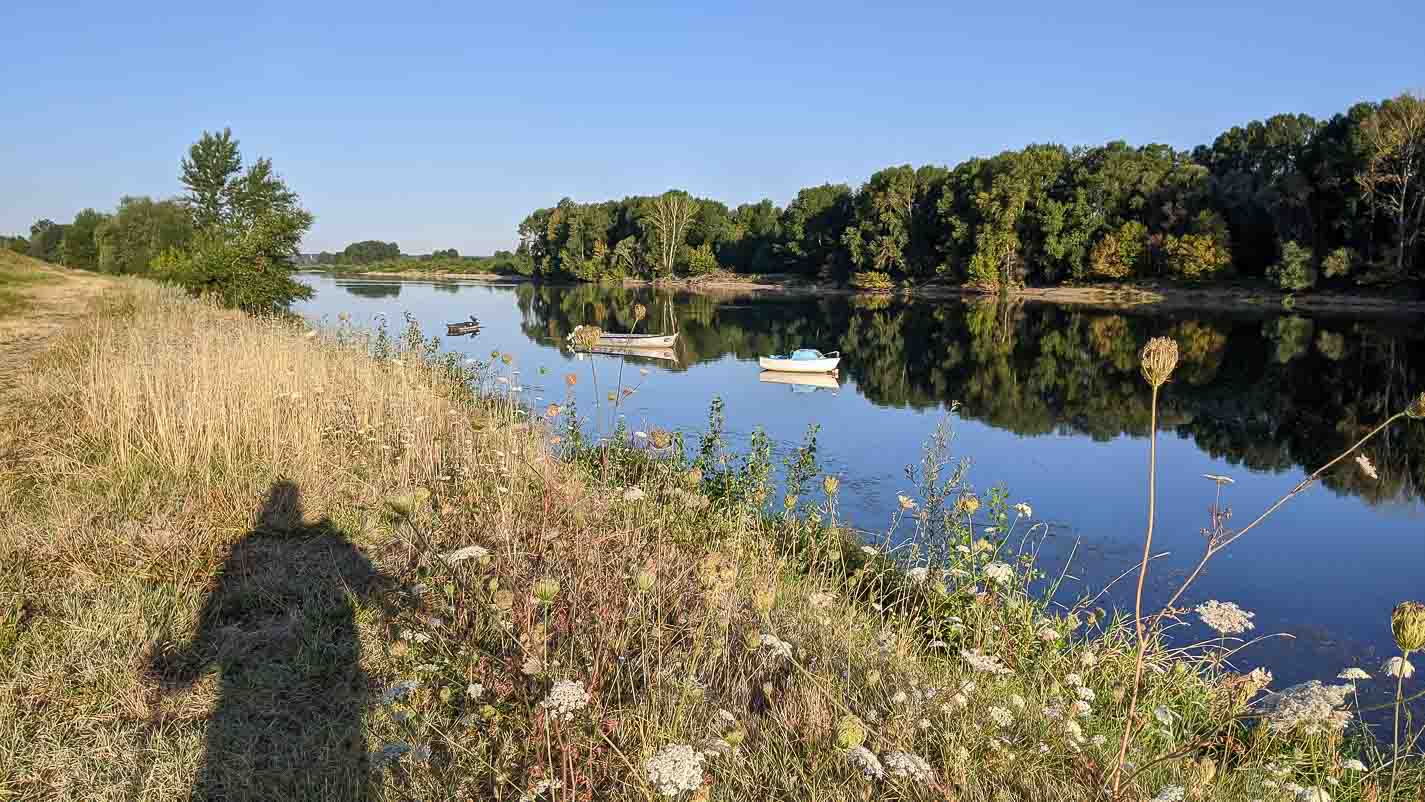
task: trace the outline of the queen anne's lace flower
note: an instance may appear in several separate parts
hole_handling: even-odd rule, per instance
[[[1395,656],[1386,661],[1382,668],[1382,672],[1392,677],[1408,679],[1412,677],[1415,670],[1413,665],[1403,657]]]
[[[1313,680],[1267,696],[1260,703],[1270,728],[1277,732],[1287,732],[1301,727],[1308,733],[1314,733],[1324,730],[1339,730],[1344,728],[1350,719],[1350,713],[1341,709],[1352,690],[1351,685],[1328,686]]]
[[[1223,635],[1235,635],[1243,633],[1256,627],[1251,620],[1255,614],[1242,609],[1234,603],[1211,600],[1198,606],[1195,610],[1205,625]]]
[[[1014,510],[1021,516],[1027,518],[1033,518],[1032,508],[1026,503],[1021,502],[1021,503],[1015,505]]]
[[[567,721],[572,719],[577,711],[586,707],[592,699],[580,681],[561,680],[555,682],[549,694],[541,704],[545,708],[555,717]]]
[[[793,656],[792,646],[789,643],[778,638],[772,634],[763,634],[760,638],[760,643],[763,648],[775,657],[783,659],[791,660]]]
[[[1005,584],[1009,583],[1013,576],[1013,568],[1004,562],[991,562],[984,567],[984,574],[991,580],[999,584]]]
[[[685,792],[692,792],[701,787],[703,781],[702,766],[704,759],[704,754],[690,745],[680,744],[664,748],[644,763],[645,769],[649,781],[662,796],[675,797]]]
[[[1338,674],[1337,678],[1345,680],[1367,680],[1371,679],[1371,675],[1366,672],[1362,669],[1358,667],[1351,667],[1344,670]]]
[[[1348,770],[1360,772],[1364,772],[1368,769],[1363,762],[1358,759],[1348,759],[1342,762],[1342,767]]]
[[[1002,728],[1010,727],[1014,722],[1013,715],[1005,708],[995,706],[989,708],[987,712],[996,725]]]
[[[1183,786],[1169,785],[1163,787],[1151,802],[1181,802],[1185,797],[1186,790]]]
[[[923,584],[928,578],[929,572],[929,568],[925,566],[919,566],[909,569],[906,573],[907,578],[914,584]]]
[[[885,770],[879,758],[872,752],[864,746],[857,746],[844,752],[848,759],[858,767],[867,778],[880,779],[884,776]]]
[[[894,752],[885,754],[883,762],[886,770],[891,776],[914,781],[928,785],[933,779],[933,773],[927,761],[917,755],[906,752]]]
[[[967,661],[973,670],[993,674],[1006,674],[1011,673],[1009,669],[1003,665],[998,657],[981,653],[979,650],[961,650],[961,657]]]

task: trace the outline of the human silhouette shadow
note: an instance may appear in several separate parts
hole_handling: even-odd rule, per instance
[[[370,696],[367,678],[361,667],[361,646],[356,624],[356,604],[378,592],[385,579],[356,547],[326,519],[313,524],[303,522],[300,490],[284,480],[271,486],[253,529],[232,547],[209,588],[190,641],[158,647],[149,665],[167,690],[190,686],[210,671],[217,672],[218,698],[207,724],[205,749],[190,798],[196,802],[248,800],[365,800],[371,795],[362,720]]]

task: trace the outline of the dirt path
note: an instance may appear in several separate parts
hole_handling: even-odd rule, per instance
[[[47,281],[18,288],[29,302],[16,313],[0,317],[0,411],[4,408],[11,392],[23,382],[30,363],[54,336],[86,315],[94,300],[105,290],[113,286],[113,280],[97,274],[44,267],[36,271],[46,275]]]

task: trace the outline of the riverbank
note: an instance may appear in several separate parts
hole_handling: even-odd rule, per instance
[[[417,331],[389,340],[346,328],[316,332],[295,321],[250,319],[140,280],[120,280],[49,345],[0,423],[0,544],[0,769],[0,787],[20,798],[269,799],[826,799],[1097,800],[1125,721],[1134,665],[1130,630],[1091,609],[1045,609],[1026,592],[1032,568],[1009,549],[1038,520],[1030,509],[956,485],[943,497],[909,497],[895,525],[944,555],[944,565],[843,541],[834,526],[838,485],[813,471],[799,494],[766,513],[765,456],[727,455],[711,442],[697,465],[620,436],[606,449],[581,441],[561,403],[530,411],[510,401],[516,363],[462,365],[431,353]],[[1381,754],[1355,741],[1249,725],[1242,719],[1263,678],[1233,674],[1203,658],[1208,652],[1150,650],[1127,799],[1150,799],[1177,785],[1197,799],[1262,799],[1290,785],[1329,788],[1333,800],[1386,799]],[[945,530],[930,530],[941,504],[959,511]],[[1414,794],[1421,770],[1412,762],[1403,780]]]
[[[1011,299],[1114,311],[1139,310],[1165,311],[1209,309],[1222,312],[1275,312],[1295,310],[1327,314],[1375,314],[1395,317],[1425,314],[1425,301],[1410,290],[1350,293],[1330,291],[1287,294],[1261,282],[1224,285],[1186,285],[1157,281],[1131,283],[1017,288],[1006,294]],[[913,300],[975,299],[989,297],[985,292],[961,286],[935,283],[871,292],[785,274],[752,275],[727,273],[695,278],[657,279],[624,279],[621,284],[628,287],[658,287],[728,299],[761,296],[857,296],[899,298]],[[348,269],[328,272],[341,276],[511,283],[539,281],[519,274],[467,273],[420,270],[362,272]]]

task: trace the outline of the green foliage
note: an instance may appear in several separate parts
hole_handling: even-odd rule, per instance
[[[65,230],[60,249],[63,262],[66,266],[90,270],[98,269],[98,258],[97,229],[109,217],[92,209],[85,209],[76,214],[74,221]]]
[[[720,269],[719,262],[714,254],[710,243],[704,243],[694,248],[687,248],[685,258],[686,270],[689,275],[701,275],[716,272]]]
[[[859,290],[876,291],[884,291],[893,289],[895,285],[893,281],[887,273],[881,271],[863,270],[852,274],[850,280],[851,286]]]
[[[332,263],[337,264],[363,265],[381,261],[400,259],[401,253],[398,244],[394,242],[384,242],[376,240],[366,240],[350,244],[340,253],[334,256]],[[450,253],[452,257],[459,258],[452,248]],[[437,252],[434,256],[438,254],[442,255],[446,252]]]
[[[19,235],[12,236],[0,236],[0,249],[2,249],[21,254],[27,254],[29,250],[29,241],[26,237]]]
[[[1358,260],[1357,256],[1352,249],[1343,247],[1331,251],[1322,261],[1322,274],[1327,278],[1343,278],[1350,274]]]
[[[1201,280],[1210,279],[1226,272],[1231,267],[1231,253],[1227,229],[1221,218],[1213,213],[1204,211],[1195,219],[1191,231],[1181,236],[1168,236],[1164,246],[1168,273],[1177,278],[1189,280]]]
[[[1281,258],[1268,269],[1267,275],[1282,289],[1289,292],[1296,292],[1313,288],[1317,279],[1317,271],[1313,264],[1309,249],[1294,241],[1283,244]]]
[[[1096,278],[1121,279],[1138,275],[1142,269],[1147,248],[1147,227],[1139,221],[1129,219],[1115,231],[1108,232],[1093,248],[1090,258],[1090,274]]]
[[[226,305],[256,313],[276,312],[294,300],[310,296],[310,289],[292,279],[298,246],[314,217],[298,205],[298,198],[274,171],[270,160],[259,158],[244,172],[236,141],[226,129],[219,135],[205,132],[183,163],[183,182],[188,189],[187,204],[199,229],[191,247],[183,251],[168,249],[159,263],[161,275],[199,294],[212,294]]]
[[[28,244],[28,256],[45,261],[58,263],[61,259],[61,247],[65,231],[67,226],[55,223],[48,219],[40,219],[31,226]]]
[[[168,250],[184,248],[193,238],[193,226],[188,207],[176,200],[153,201],[150,197],[123,197],[114,214],[106,216],[95,227],[94,238],[97,254],[97,268],[104,272],[122,274],[143,274],[149,272],[156,257]]]

